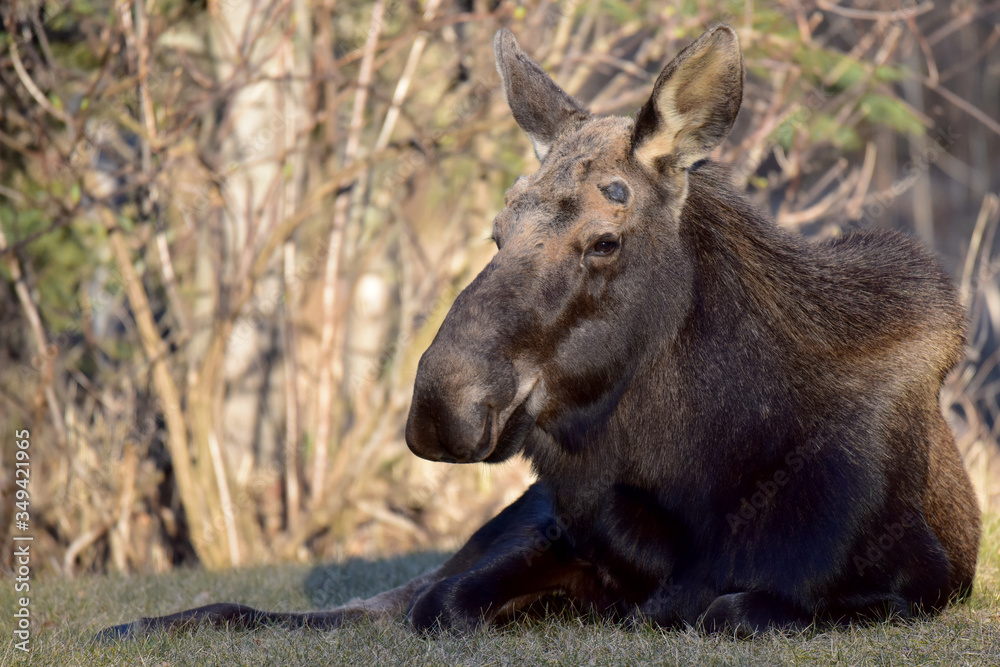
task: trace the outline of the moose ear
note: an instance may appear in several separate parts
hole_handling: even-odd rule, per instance
[[[633,154],[639,162],[656,171],[668,169],[686,169],[709,154],[729,133],[741,106],[744,74],[743,60],[737,35],[728,25],[720,25],[707,32],[677,55],[659,75],[650,98],[637,114],[632,139]]]
[[[565,92],[534,62],[527,56],[509,30],[504,27],[495,34],[494,44],[496,67],[501,79],[504,97],[516,121],[532,142],[539,161],[544,159],[557,137],[570,125],[576,125],[590,118],[591,114],[586,108]]]

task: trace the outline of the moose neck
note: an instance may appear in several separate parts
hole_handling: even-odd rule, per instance
[[[539,433],[526,450],[541,478],[558,488],[561,479],[574,479],[575,488],[559,495],[598,502],[604,487],[625,484],[655,492],[655,487],[690,490],[683,501],[697,507],[699,497],[707,504],[716,465],[766,466],[769,457],[779,460],[793,443],[805,438],[811,426],[800,422],[802,402],[824,402],[802,378],[811,378],[810,366],[832,363],[882,324],[858,319],[856,300],[878,296],[861,294],[851,285],[837,289],[846,278],[836,255],[777,227],[731,186],[727,168],[708,162],[690,174],[689,193],[680,220],[680,242],[695,263],[689,310],[672,337],[658,340],[636,371],[609,418],[585,434],[580,443],[553,442],[551,435]],[[595,487],[592,494],[580,493],[580,479]],[[704,448],[709,447],[718,455],[706,458]],[[684,289],[664,280],[665,289]]]
[[[928,290],[913,283],[907,262],[927,263],[924,251],[893,235],[859,232],[816,244],[784,230],[756,211],[743,195],[733,190],[726,167],[708,162],[690,174],[689,194],[681,215],[680,242],[694,262],[692,284],[686,287],[663,281],[664,289],[690,289],[690,306],[675,335],[658,340],[630,379],[608,418],[570,445],[555,441],[549,433],[534,433],[525,450],[539,474],[553,489],[559,507],[571,515],[586,516],[599,511],[611,488],[625,486],[655,495],[661,489],[671,489],[671,498],[657,498],[670,512],[693,513],[711,505],[718,466],[736,467],[751,476],[778,464],[791,449],[806,443],[830,412],[858,398],[831,393],[833,384],[811,381],[819,375],[843,377],[848,384],[861,362],[880,377],[898,377],[900,363],[915,366],[906,376],[926,379],[918,391],[934,399],[942,377],[961,352],[961,312],[944,304],[936,312],[944,315],[913,316],[927,311],[913,301]],[[943,294],[952,289],[944,272],[918,279],[939,282]]]
[[[720,456],[739,456],[750,439],[766,441],[758,456],[772,448],[777,455],[800,426],[782,417],[794,413],[795,389],[778,362],[791,344],[783,333],[774,334],[781,310],[779,296],[750,294],[755,289],[785,290],[783,285],[768,286],[768,281],[793,282],[807,260],[800,257],[795,240],[754,211],[745,199],[731,190],[725,168],[708,162],[690,175],[689,197],[682,213],[679,242],[693,262],[692,285],[677,285],[673,276],[662,275],[663,290],[689,290],[687,311],[669,315],[682,321],[653,328],[674,333],[652,343],[611,413],[586,432],[579,442],[556,442],[550,433],[536,433],[526,450],[541,478],[557,489],[555,494],[577,502],[600,501],[604,487],[623,484],[654,491],[653,486],[710,490],[710,485],[698,481],[711,479],[712,457],[704,457],[706,442],[718,448]],[[574,488],[558,493],[563,480],[573,480]],[[584,478],[594,493],[582,493],[580,485]],[[585,508],[569,508],[565,511],[589,513]]]

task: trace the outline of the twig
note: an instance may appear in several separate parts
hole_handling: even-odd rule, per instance
[[[847,158],[841,157],[813,184],[808,189],[804,194],[802,198],[802,203],[807,203],[813,201],[822,194],[831,183],[836,179],[840,179],[843,172],[849,165]]]
[[[9,43],[12,63],[17,74],[22,83],[41,108],[64,124],[71,133],[71,137],[76,134],[74,120],[65,113],[52,105],[35,83],[26,70],[21,59],[17,39],[11,39]]]
[[[823,9],[848,18],[867,20],[886,20],[895,21],[918,16],[933,9],[934,3],[930,1],[925,2],[919,5],[898,10],[888,11],[866,10],[842,7],[828,0],[817,0],[817,6]]]
[[[865,157],[858,181],[853,194],[848,201],[845,207],[845,211],[850,219],[857,219],[859,216],[874,173],[876,161],[876,144],[869,141],[866,145]]]
[[[857,182],[853,173],[843,180],[837,188],[815,204],[805,209],[788,213],[780,212],[776,217],[777,224],[785,226],[800,226],[824,216],[838,201],[842,200],[848,191],[855,187]],[[776,149],[776,155],[781,152]]]
[[[421,32],[415,38],[408,58],[398,81],[392,100],[391,105],[387,113],[380,133],[375,143],[375,150],[381,150],[387,146],[393,130],[400,114],[400,108],[407,95],[418,63],[427,42],[427,32]],[[431,22],[441,0],[428,0],[423,17],[424,22]]]
[[[113,544],[117,540],[119,549],[113,549],[113,558],[119,572],[126,573],[128,569],[128,554],[130,543],[130,522],[136,487],[136,477],[138,465],[138,457],[132,444],[126,441],[123,452],[119,479],[123,487],[119,499],[119,508],[118,517],[111,535]]]
[[[994,193],[989,193],[984,198],[970,241],[970,245],[966,255],[961,281],[960,294],[962,302],[968,309],[971,293],[971,283],[973,270],[987,223],[1000,211],[1000,199]]]
[[[296,308],[300,297],[300,279],[296,274],[296,244],[290,237],[283,245],[283,258],[284,306],[283,310],[285,370],[285,435],[283,465],[284,470],[286,530],[293,533],[300,520],[301,498],[301,482],[299,474],[298,450],[301,439],[298,383],[299,379],[297,356]],[[301,105],[304,92],[300,84],[289,79],[287,86],[278,87],[279,105],[290,120],[286,125],[284,133],[275,133],[281,153],[280,163],[285,165],[290,149],[295,150],[293,161],[293,172],[301,172],[304,168],[303,154],[298,148],[302,139],[297,131],[297,114],[289,113],[289,105]],[[300,180],[293,177],[287,180],[278,195],[274,228],[284,219],[288,208],[296,209],[301,199]],[[299,48],[309,50],[311,39],[304,0],[296,0],[292,20],[298,31],[295,42]],[[281,54],[280,67],[283,74],[296,71],[296,54],[291,35],[286,33]]]
[[[924,77],[924,84],[929,88],[935,91],[956,106],[977,120],[993,132],[1000,136],[1000,124],[991,118],[982,111],[967,101],[946,88],[937,83],[933,82],[928,78]]]
[[[65,446],[68,441],[66,426],[53,386],[52,368],[57,348],[48,344],[41,318],[24,278],[18,258],[13,252],[6,260],[8,270],[15,285],[15,289],[33,335],[37,352],[36,356],[40,363],[43,391],[60,446]],[[6,237],[0,224],[0,257],[7,246]]]
[[[163,407],[167,430],[167,443],[182,503],[192,525],[204,525],[205,516],[194,476],[188,444],[187,427],[182,413],[180,396],[169,369],[165,362],[164,345],[156,326],[145,290],[132,262],[129,250],[112,213],[109,209],[103,207],[96,209],[108,233],[108,241],[122,276],[123,286],[128,296],[145,354],[151,365],[154,385]],[[197,549],[204,546],[197,531],[192,531],[192,538]]]
[[[229,550],[231,566],[238,566],[242,562],[238,534],[235,523],[236,512],[230,492],[226,471],[226,467],[218,440],[214,430],[210,428],[207,435],[208,439],[208,445],[219,493],[221,508]]]
[[[286,521],[289,532],[293,532],[298,524],[301,499],[300,482],[298,472],[298,448],[301,437],[300,435],[298,385],[298,368],[296,354],[296,330],[295,307],[299,291],[296,286],[298,281],[295,275],[295,243],[288,240],[284,245],[285,313],[284,321],[285,363],[286,367],[285,384],[286,427],[284,453]]]
[[[21,205],[25,204],[28,200],[22,193],[2,185],[0,185],[0,194],[10,199],[16,203]]]
[[[145,132],[140,134],[141,161],[142,171],[148,180],[142,208],[143,214],[151,218],[155,233],[155,243],[163,282],[172,313],[182,336],[187,334],[189,326],[177,288],[176,279],[169,247],[162,221],[159,192],[152,164],[152,144],[159,144],[158,135],[148,83],[149,73],[148,63],[149,54],[148,24],[146,19],[145,0],[134,0],[135,24],[126,5],[122,5],[122,22],[125,29],[126,41],[130,57],[135,59],[140,109]]]
[[[994,2],[974,10],[975,5],[970,4],[961,14],[950,21],[930,35],[927,39],[928,43],[933,46],[957,30],[982,17],[1000,8],[1000,2]]]
[[[345,191],[335,198],[333,220],[330,235],[322,298],[323,314],[319,355],[320,373],[317,401],[316,450],[313,462],[313,472],[310,504],[314,507],[321,504],[325,491],[325,481],[331,426],[333,395],[333,355],[337,325],[337,298],[340,264],[350,193]],[[358,151],[369,87],[372,79],[374,58],[379,35],[384,23],[385,0],[375,0],[361,64],[349,132],[345,144],[343,162],[345,166],[353,162]]]
[[[906,21],[923,54],[928,70],[928,79],[936,86],[939,81],[939,73],[932,49],[930,45],[917,24],[915,17],[911,16],[906,18]]]
[[[68,547],[63,557],[63,574],[69,577],[73,577],[75,573],[75,562],[78,555],[108,532],[110,525],[105,522],[81,535],[72,541]]]
[[[995,25],[988,38],[970,58],[950,68],[941,74],[938,83],[946,82],[956,75],[966,71],[985,57],[991,54],[998,40],[1000,40],[1000,25]]]

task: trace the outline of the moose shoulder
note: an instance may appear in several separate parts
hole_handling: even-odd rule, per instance
[[[964,317],[951,282],[929,253],[902,235],[880,231],[852,233],[819,244],[777,228],[731,187],[727,170],[707,159],[728,133],[740,108],[744,71],[737,35],[727,26],[717,26],[678,54],[664,69],[635,119],[594,117],[529,59],[507,29],[496,34],[495,52],[505,98],[540,159],[539,171],[515,182],[493,227],[498,253],[458,297],[418,368],[405,438],[414,454],[440,462],[499,462],[521,452],[532,462],[539,480],[438,569],[379,596],[320,613],[274,614],[229,603],[109,628],[108,637],[199,619],[334,627],[357,616],[407,616],[416,628],[473,628],[554,594],[605,616],[738,632],[929,613],[969,594],[975,574],[980,514],[967,474],[938,404],[941,384],[962,353]]]

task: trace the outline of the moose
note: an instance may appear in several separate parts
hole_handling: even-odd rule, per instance
[[[405,436],[410,450],[427,460],[456,463],[501,462],[519,453],[529,459],[538,479],[521,497],[480,528],[458,552],[438,568],[379,595],[325,611],[274,614],[227,602],[108,628],[102,636],[117,637],[195,622],[335,628],[359,618],[406,618],[416,630],[451,629],[462,632],[556,599],[599,617],[744,635],[810,626],[927,616],[971,594],[981,525],[976,496],[938,402],[941,384],[964,350],[964,315],[951,280],[929,252],[900,232],[856,230],[824,241],[811,241],[776,226],[731,185],[730,171],[709,158],[733,126],[741,105],[745,71],[737,33],[719,24],[684,49],[663,69],[635,118],[593,116],[527,56],[508,29],[500,29],[493,44],[504,97],[541,163],[537,171],[514,182],[492,227],[497,254],[455,301],[418,367]]]

